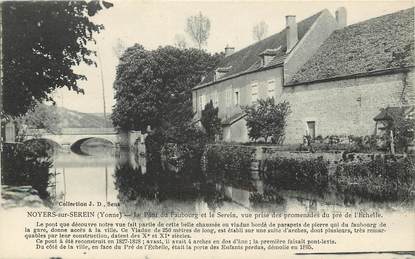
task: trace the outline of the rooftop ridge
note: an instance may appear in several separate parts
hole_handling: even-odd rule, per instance
[[[335,30],[320,47],[316,52],[298,71],[286,85],[297,85],[303,83],[308,83],[338,78],[360,74],[365,74],[377,71],[388,71],[402,67],[414,66],[414,59],[411,54],[415,48],[414,43],[414,16],[415,6],[388,14],[372,18]],[[393,54],[398,52],[402,54],[400,60]],[[409,51],[405,51],[408,47]]]
[[[286,27],[283,28],[283,29],[259,41],[253,43],[233,53],[225,58],[224,60],[231,56],[241,52],[253,46],[270,39],[271,38],[275,37],[276,35],[284,33],[286,31]],[[298,24],[302,23],[309,19],[318,17],[325,9],[322,10],[298,22]]]
[[[374,20],[381,19],[383,19],[387,17],[388,16],[392,16],[396,15],[401,12],[405,12],[411,10],[409,9],[414,9],[415,12],[415,6],[410,8],[409,8],[396,11],[396,12],[386,14],[379,16],[374,17],[348,25],[342,28],[340,28],[334,31],[339,31],[344,30],[348,28],[352,28],[355,26],[359,26],[362,24],[370,22]]]
[[[278,49],[281,45],[281,50],[285,51],[286,45],[285,38],[286,28],[283,28],[282,30],[269,36],[266,38],[257,42],[251,44],[237,51],[226,57],[212,70],[207,73],[205,78],[197,85],[195,87],[212,83],[214,78],[213,75],[214,70],[219,67],[227,67],[232,66],[232,68],[223,78],[227,78],[233,75],[239,74],[244,72],[251,68],[256,62],[259,54],[266,49],[272,49],[276,48]],[[311,27],[311,26],[323,12],[326,8],[304,19],[297,23],[299,30],[299,41]]]

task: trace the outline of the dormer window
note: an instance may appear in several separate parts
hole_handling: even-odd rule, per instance
[[[232,67],[230,65],[229,67],[225,67],[217,68],[215,71],[215,79],[214,79],[215,81],[221,78],[227,73],[229,72]]]
[[[267,49],[265,50],[261,53],[259,55],[261,59],[261,65],[263,66],[267,66],[276,55],[281,48],[281,46],[280,46],[276,49]]]

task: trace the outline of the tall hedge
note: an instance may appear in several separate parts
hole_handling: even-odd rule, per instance
[[[366,198],[375,201],[393,201],[399,200],[403,201],[407,199],[414,198],[415,194],[415,174],[414,159],[407,157],[399,160],[387,158],[377,157],[371,161],[363,163],[350,163],[340,164],[336,169],[333,180],[338,192],[351,196],[355,195],[362,198]]]
[[[264,183],[281,190],[291,190],[321,192],[327,190],[329,181],[328,182],[329,176],[327,165],[327,163],[321,158],[309,160],[301,160],[282,158],[276,157],[276,158],[264,160],[261,166],[263,172],[262,176]]]
[[[248,188],[252,187],[251,184],[251,163],[253,156],[255,150],[251,147],[238,146],[232,145],[209,145],[205,152],[203,164],[207,178],[217,183],[221,183],[237,187]]]

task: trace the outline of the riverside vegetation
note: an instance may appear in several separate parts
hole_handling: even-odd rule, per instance
[[[3,185],[14,186],[24,186],[29,190],[34,189],[36,194],[43,200],[47,200],[51,197],[47,189],[51,186],[50,179],[50,169],[52,165],[51,156],[48,150],[50,150],[45,142],[32,142],[29,144],[4,144],[2,154],[2,171],[1,180]]]
[[[223,193],[223,186],[230,186],[249,191],[252,206],[261,208],[277,206],[284,206],[285,201],[282,191],[294,191],[313,194],[322,197],[328,196],[333,194],[343,200],[345,204],[351,205],[360,202],[398,202],[402,204],[411,204],[415,197],[415,191],[414,158],[410,156],[373,155],[371,159],[366,161],[359,160],[330,162],[321,158],[300,160],[291,158],[275,157],[259,160],[259,179],[263,184],[263,189],[260,193],[256,188],[251,170],[254,159],[255,148],[251,146],[238,145],[226,143],[216,143],[196,146],[192,149],[187,146],[167,144],[168,148],[163,149],[164,156],[175,169],[166,167],[160,168],[153,180],[148,182],[143,179],[142,183],[145,187],[138,192],[151,189],[157,192],[157,200],[164,200],[170,197],[181,199],[193,199],[209,197],[209,207],[217,206],[227,199]],[[153,191],[143,193],[144,197],[150,193],[154,196]],[[147,172],[151,174],[152,170],[147,166]],[[168,187],[173,185],[178,188]]]

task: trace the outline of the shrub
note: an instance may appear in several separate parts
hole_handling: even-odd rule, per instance
[[[273,98],[264,99],[258,99],[258,105],[254,105],[243,107],[244,112],[248,115],[245,118],[248,129],[248,135],[254,142],[260,138],[264,138],[266,143],[270,138],[272,143],[276,143],[281,144],[283,140],[285,133],[286,121],[290,111],[289,107],[289,103],[285,101],[281,103],[276,104]]]
[[[409,199],[414,197],[414,182],[415,178],[414,169],[414,160],[408,157],[402,159],[388,158],[377,156],[372,161],[356,163],[345,163],[338,166],[331,180],[334,184],[338,192],[353,196],[353,195],[375,201],[392,201]]]
[[[206,150],[202,166],[206,173],[207,178],[212,181],[217,183],[221,183],[237,187],[250,188],[252,187],[251,180],[251,163],[254,151],[253,148],[244,146],[224,145],[209,145]]]
[[[381,137],[376,135],[359,136],[355,136],[351,135],[348,137],[351,145],[351,146],[348,151],[351,152],[371,152],[376,151],[381,148],[380,144],[381,140]]]
[[[208,140],[212,143],[215,139],[215,136],[220,135],[220,134],[222,130],[221,121],[219,117],[218,116],[218,108],[214,108],[212,101],[210,101],[204,108],[204,109],[201,113],[201,123],[206,132]]]
[[[321,158],[309,160],[297,160],[277,157],[277,158],[270,159],[263,161],[261,166],[263,173],[263,177],[264,183],[268,184],[278,189],[308,191],[320,193],[328,188],[328,172],[327,163]]]
[[[142,174],[141,167],[136,168],[136,169],[127,164],[122,165],[117,165],[115,169],[114,175],[115,181],[114,183],[115,187],[118,191],[118,197],[122,202],[133,201],[138,201],[142,199],[147,200],[151,200],[155,199],[159,196],[158,192],[157,183],[157,179],[156,175],[152,174]]]
[[[147,159],[147,167],[150,172],[154,171],[158,172],[162,170],[161,165],[162,164],[161,157],[163,155],[168,158],[176,155],[180,156],[181,161],[175,161],[183,165],[185,164],[190,166],[195,170],[200,167],[200,159],[207,141],[206,134],[200,130],[200,128],[191,123],[184,122],[182,125],[176,126],[170,126],[166,128],[158,128],[150,133],[145,140]]]
[[[393,131],[393,142],[396,152],[408,152],[408,148],[413,142],[415,138],[415,130],[414,132],[415,124],[415,119],[405,117],[402,110],[401,114],[396,115],[393,120],[388,121],[386,125],[384,137],[389,148],[392,141],[390,136]]]
[[[149,173],[157,173],[161,171],[161,150],[166,141],[166,137],[164,132],[158,129],[148,134],[145,140],[146,160],[147,165],[147,169]]]
[[[39,144],[33,143],[31,145],[15,144],[4,144],[2,154],[2,169],[1,180],[2,184],[17,186],[30,185],[39,192],[40,198],[45,199],[49,197],[47,189],[49,186],[49,180],[50,176],[49,169],[52,165],[51,159],[47,152],[47,147],[40,143]]]
[[[317,142],[322,143],[324,142],[324,137],[323,139],[322,135],[318,135],[317,138],[316,136],[314,140]]]
[[[278,206],[286,204],[286,200],[280,195],[276,189],[269,186],[264,190],[263,194],[255,192],[256,193],[251,193],[249,199],[252,205],[252,207],[257,208],[265,209],[268,208],[273,209],[272,206]]]

